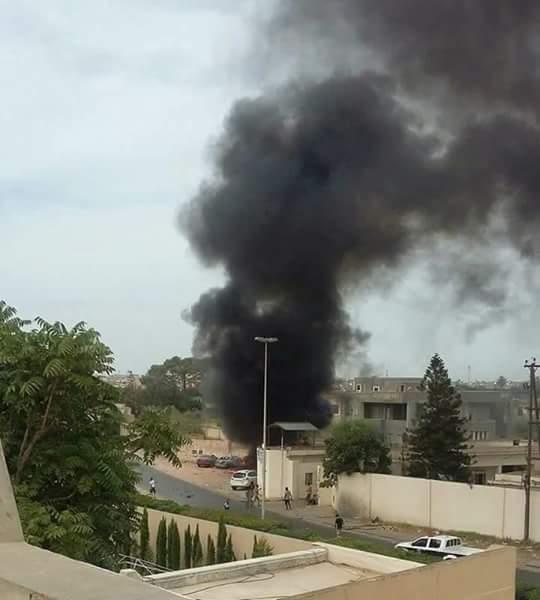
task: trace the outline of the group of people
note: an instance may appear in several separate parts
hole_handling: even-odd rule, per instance
[[[260,507],[260,487],[253,482],[251,482],[246,492],[246,499],[247,507],[249,508],[255,504]],[[288,487],[285,487],[283,498],[286,510],[292,510],[292,494]],[[343,518],[336,512],[335,525],[336,534],[338,537],[341,535],[344,523]],[[306,503],[309,505],[317,502],[317,497],[313,494],[312,487],[308,486],[306,493]],[[156,487],[156,483],[154,479],[150,477],[149,484],[149,492],[151,496],[156,496],[157,491]],[[230,510],[230,501],[227,497],[223,505],[224,510]]]

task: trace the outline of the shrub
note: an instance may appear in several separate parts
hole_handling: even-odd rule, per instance
[[[209,533],[207,541],[207,553],[206,564],[208,565],[212,565],[216,563],[216,550],[215,545],[213,539]]]
[[[216,562],[221,563],[227,562],[226,557],[227,532],[223,516],[221,516],[219,520],[217,541]]]
[[[191,568],[192,562],[192,536],[189,524],[185,531],[184,536],[184,564],[186,569]]]
[[[254,541],[252,554],[252,558],[256,558],[266,556],[271,556],[273,553],[273,548],[265,537],[261,537],[257,540],[257,536],[254,536]]]
[[[167,567],[167,527],[165,518],[163,517],[160,522],[158,528],[156,540],[156,563],[161,566]]]
[[[199,529],[199,525],[197,523],[195,533],[193,538],[192,553],[192,566],[195,567],[201,566],[203,563],[203,551],[201,542],[200,537]]]
[[[224,562],[231,562],[236,561],[236,557],[234,553],[232,541],[232,536],[233,535],[229,534],[226,545],[225,554],[225,558]]]
[[[180,569],[180,537],[178,527],[175,521],[171,520],[169,525],[168,534],[168,554],[167,558],[168,562],[168,568],[175,570]]]
[[[148,512],[146,508],[145,508],[142,515],[140,526],[140,555],[141,559],[146,560],[150,560],[152,559],[149,541],[150,537],[149,533]]]

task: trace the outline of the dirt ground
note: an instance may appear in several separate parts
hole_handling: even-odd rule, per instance
[[[201,487],[206,488],[231,498],[243,499],[245,493],[237,491],[233,491],[230,486],[230,479],[232,474],[236,469],[199,468],[191,458],[183,460],[182,467],[178,470],[170,464],[166,459],[158,458],[155,463],[154,467],[167,474]]]

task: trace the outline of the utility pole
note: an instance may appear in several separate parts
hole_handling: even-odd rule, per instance
[[[267,487],[266,484],[266,449],[267,427],[267,398],[268,376],[268,344],[279,342],[277,337],[258,337],[260,336],[254,338],[256,342],[263,343],[265,352],[264,359],[264,372],[263,395],[263,424],[262,447],[263,456],[262,457],[262,470],[261,519],[265,520],[265,503]]]
[[[527,461],[526,473],[524,482],[525,494],[524,536],[524,541],[528,543],[530,535],[530,508],[532,477],[532,463],[533,459],[532,452],[533,424],[539,424],[538,417],[533,420],[533,409],[537,415],[538,407],[536,389],[536,371],[539,366],[536,362],[536,358],[532,358],[531,362],[525,360],[524,368],[529,369],[529,396],[528,419]]]

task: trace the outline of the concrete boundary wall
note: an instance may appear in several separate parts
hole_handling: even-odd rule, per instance
[[[411,600],[515,600],[515,581],[516,553],[514,548],[504,547],[476,554],[459,560],[439,562],[416,569],[393,573],[349,583],[331,588],[299,595],[291,596],[291,600]]]
[[[491,486],[472,486],[468,484],[437,481],[388,475],[358,473],[350,476],[340,476],[337,488],[337,510],[345,516],[369,520],[377,518],[383,521],[406,523],[412,525],[446,531],[468,531],[499,538],[519,540],[523,539],[524,507],[524,491],[520,489]],[[534,490],[531,494],[531,540],[540,542],[540,492]]]
[[[166,589],[173,589],[191,585],[225,579],[240,578],[265,573],[273,573],[285,569],[301,567],[325,562],[328,558],[328,552],[325,548],[313,547],[312,549],[285,554],[238,561],[231,563],[216,564],[207,566],[153,575],[145,577],[145,581]]]

